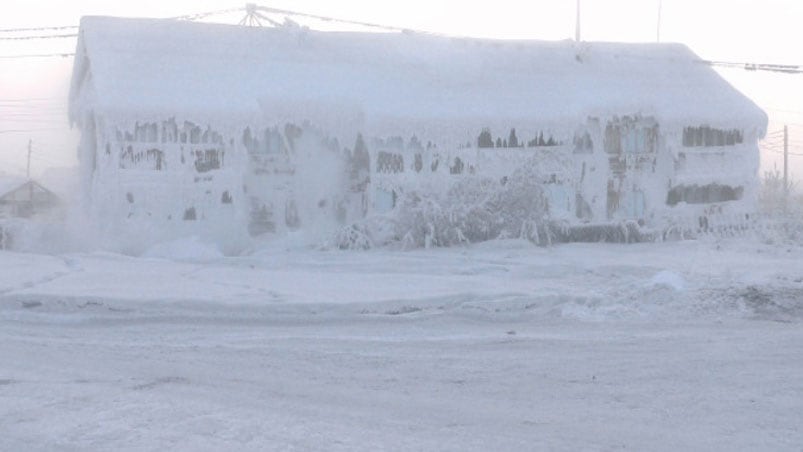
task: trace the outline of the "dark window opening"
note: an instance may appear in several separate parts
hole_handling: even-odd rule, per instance
[[[494,148],[494,142],[489,128],[483,128],[478,138],[478,148]]]
[[[533,139],[528,141],[527,144],[528,147],[545,147],[558,146],[564,144],[557,140],[551,135],[545,139],[543,132],[539,132],[538,136]]]
[[[450,174],[456,175],[457,174],[462,174],[464,169],[464,164],[462,160],[458,157],[455,157],[454,162],[454,163],[450,168]]]
[[[696,185],[682,185],[672,188],[667,195],[667,205],[674,206],[682,202],[690,204],[701,204],[732,201],[741,199],[743,194],[743,186],[733,187],[725,185],[715,184],[711,184],[700,186]]]
[[[122,169],[139,169],[164,170],[164,152],[158,149],[149,149],[145,151],[135,151],[133,147],[129,145],[121,152],[120,156],[119,167]]]
[[[624,153],[629,154],[652,153],[656,151],[658,140],[658,127],[637,118],[625,117],[621,119],[615,119],[606,125],[604,140],[604,148],[607,153],[612,154],[619,154]]]
[[[381,151],[377,154],[376,167],[376,171],[380,173],[397,173],[404,172],[404,160],[402,155],[383,151]]]
[[[593,153],[593,142],[589,133],[585,131],[582,135],[578,134],[574,136],[573,143],[574,147],[573,152],[577,154],[588,153]]]
[[[196,211],[194,207],[185,210],[183,218],[186,221],[193,221],[197,219]]]
[[[414,170],[417,172],[421,172],[423,168],[423,159],[421,154],[420,153],[416,153],[414,159]]]
[[[215,149],[208,149],[203,151],[199,150],[195,152],[196,159],[195,160],[195,168],[200,173],[207,172],[214,169],[218,169],[221,167],[220,152]]]
[[[298,229],[301,225],[301,220],[298,212],[297,207],[294,201],[291,200],[286,203],[285,209],[285,223],[287,227],[293,230]]]
[[[731,129],[727,130],[712,128],[708,126],[702,126],[698,127],[684,127],[682,143],[684,147],[708,147],[731,146],[743,143],[744,138],[742,132],[737,129]]]

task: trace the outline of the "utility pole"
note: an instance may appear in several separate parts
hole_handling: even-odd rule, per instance
[[[30,167],[31,163],[32,145],[32,141],[33,140],[29,139],[28,148],[27,159],[26,178],[30,180]]]
[[[662,4],[662,0],[658,0],[658,8],[657,29],[657,33],[656,38],[658,43],[662,42],[661,41],[660,34],[661,36],[661,26]]]
[[[788,126],[785,125],[784,128],[784,164],[783,162],[784,170],[783,182],[784,186],[784,210],[786,213],[787,205],[789,188],[788,177]]]
[[[581,0],[577,0],[576,15],[576,35],[575,40],[579,43],[581,39],[581,12],[580,14],[581,8]]]

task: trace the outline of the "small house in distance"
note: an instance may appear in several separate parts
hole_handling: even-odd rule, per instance
[[[23,226],[29,221],[50,221],[58,216],[60,201],[56,195],[32,179],[16,176],[0,175],[0,249],[9,249],[14,241],[14,224],[18,227]]]
[[[49,216],[59,204],[59,198],[50,191],[32,179],[13,176],[0,176],[0,219],[19,218],[36,218]]]
[[[70,95],[70,120],[81,129],[80,155],[84,197],[92,215],[112,232],[145,223],[175,234],[206,232],[225,237],[279,233],[305,227],[330,228],[394,208],[399,195],[412,190],[446,190],[462,178],[482,176],[503,179],[526,161],[544,161],[542,182],[552,217],[576,225],[610,224],[630,220],[658,228],[672,222],[706,228],[712,223],[742,220],[754,210],[758,190],[759,138],[766,134],[767,116],[684,45],[483,40],[410,33],[367,33],[321,32],[298,27],[254,28],[164,20],[87,17],[81,21]]]

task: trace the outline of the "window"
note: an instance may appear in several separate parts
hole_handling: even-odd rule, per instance
[[[135,150],[132,145],[128,145],[120,154],[119,169],[133,169],[156,170],[161,170],[165,169],[165,161],[164,152],[155,148],[144,150]]]
[[[589,133],[584,131],[581,135],[580,133],[574,135],[573,143],[574,147],[573,152],[576,154],[593,153],[593,142]]]
[[[674,206],[682,202],[690,204],[705,204],[710,203],[732,201],[741,199],[743,194],[743,187],[739,186],[735,187],[717,184],[709,184],[704,186],[694,185],[680,185],[673,188],[668,192],[666,204],[670,206]]]
[[[683,138],[682,143],[684,147],[709,147],[732,146],[743,143],[743,134],[740,130],[736,129],[723,130],[709,127],[710,126],[701,126],[699,127],[686,127],[683,131]]]
[[[607,124],[605,132],[604,146],[607,153],[612,154],[617,154],[624,153],[629,154],[652,153],[656,151],[658,139],[658,127],[653,121],[641,120],[625,117],[620,120],[615,119]]]
[[[377,154],[376,167],[376,171],[380,173],[397,173],[404,172],[404,163],[403,156],[399,154],[381,151]]]
[[[195,168],[200,173],[207,172],[214,169],[219,169],[221,166],[220,152],[216,149],[208,149],[203,151],[199,150],[195,152]]]

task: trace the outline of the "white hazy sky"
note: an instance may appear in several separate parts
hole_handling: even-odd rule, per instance
[[[66,122],[66,99],[72,58],[14,59],[2,56],[36,53],[73,52],[76,40],[68,38],[37,41],[0,41],[0,163],[8,173],[24,173],[27,139],[34,139],[33,175],[40,174],[46,167],[74,165],[77,133],[69,131]],[[507,39],[516,38],[556,40],[574,38],[576,0],[497,0],[484,2],[464,0],[426,0],[384,1],[344,0],[273,0],[265,5],[305,12],[450,34]],[[703,58],[730,61],[803,65],[803,0],[661,0],[661,41],[685,43]],[[146,17],[168,17],[243,6],[244,2],[213,0],[3,0],[0,9],[0,29],[77,24],[82,15],[104,15]],[[589,41],[656,41],[659,0],[582,0],[582,39]],[[722,69],[722,75],[766,109],[771,119],[771,130],[785,123],[792,124],[793,139],[802,143],[799,151],[803,154],[803,75],[749,72],[739,69]],[[213,21],[237,23],[242,13],[214,16]],[[767,154],[763,161],[765,168],[771,168],[778,156]],[[803,169],[803,157],[797,157],[794,168]]]

